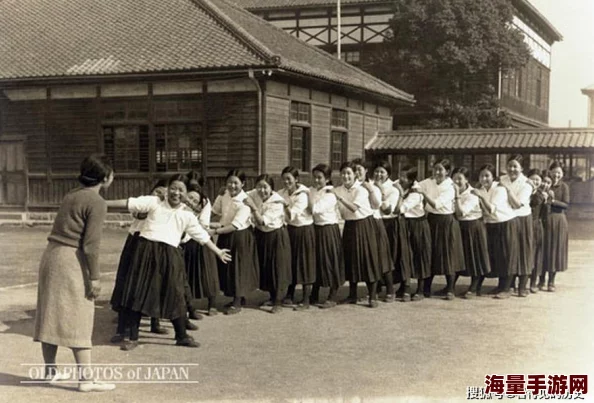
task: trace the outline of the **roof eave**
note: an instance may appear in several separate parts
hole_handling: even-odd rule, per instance
[[[518,9],[525,12],[528,16],[535,20],[538,24],[553,41],[563,41],[563,36],[543,14],[532,4],[527,0],[514,0],[514,3]]]

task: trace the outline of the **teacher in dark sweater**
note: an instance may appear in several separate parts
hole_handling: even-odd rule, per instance
[[[46,379],[52,383],[66,378],[56,370],[56,357],[58,346],[71,347],[78,366],[79,391],[85,392],[113,390],[115,385],[93,381],[86,373],[90,373],[93,324],[94,320],[94,301],[100,294],[100,280],[99,251],[102,234],[102,228],[107,210],[106,202],[99,194],[100,189],[109,187],[113,180],[113,169],[102,156],[92,156],[83,159],[79,180],[82,186],[69,192],[63,199],[51,232],[48,238],[49,243],[40,262],[34,340],[42,343],[42,352],[46,367]]]

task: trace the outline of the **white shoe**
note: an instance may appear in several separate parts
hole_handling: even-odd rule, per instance
[[[70,376],[66,374],[56,371],[56,372],[53,377],[49,376],[48,375],[45,379],[50,385],[54,385],[59,383],[62,381],[70,380]]]
[[[116,385],[114,384],[95,381],[89,382],[83,382],[79,383],[78,391],[83,392],[97,392],[110,391],[115,389]]]

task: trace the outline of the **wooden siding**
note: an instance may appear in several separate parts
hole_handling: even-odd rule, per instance
[[[364,120],[363,115],[356,113],[351,112],[349,115],[348,147],[348,159],[351,160],[355,158],[361,158],[364,156],[363,131],[364,128],[363,123]]]
[[[266,153],[265,172],[279,172],[287,165],[288,161],[289,123],[290,100],[267,96],[265,102],[266,108],[266,131],[265,135]]]
[[[312,105],[312,167],[320,163],[330,163],[330,133],[329,135],[331,120],[331,108],[316,105]]]
[[[363,132],[364,130],[363,139],[363,149],[365,145],[379,130],[378,123],[378,119],[377,117],[365,116],[364,121],[364,125]]]

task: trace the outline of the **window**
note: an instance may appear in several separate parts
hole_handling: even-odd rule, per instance
[[[304,171],[309,171],[310,163],[310,156],[311,142],[310,135],[311,131],[310,127],[311,119],[310,105],[306,103],[291,101],[291,115],[290,162],[291,166]]]
[[[338,127],[346,129],[348,128],[348,112],[344,110],[334,109],[332,111],[332,116],[331,123],[333,127]]]
[[[184,171],[201,168],[202,159],[201,136],[200,125],[195,123],[190,124],[165,124],[155,125],[156,171],[160,172],[177,171]]]
[[[515,95],[518,98],[522,98],[522,94],[523,76],[523,70],[519,69],[516,74],[516,78]]]
[[[309,123],[311,122],[310,117],[310,105],[306,103],[291,101],[291,120],[297,122],[302,122]]]
[[[310,130],[308,127],[298,126],[291,126],[291,151],[290,162],[291,166],[303,171],[309,171],[309,167],[310,163],[309,159],[310,141]]]
[[[119,172],[149,172],[149,146],[148,125],[122,125],[120,126],[103,126],[104,147],[105,153],[112,162],[115,170]]]

